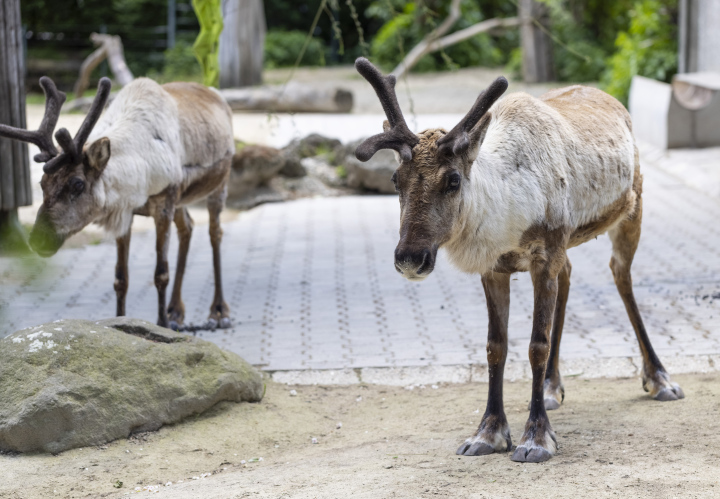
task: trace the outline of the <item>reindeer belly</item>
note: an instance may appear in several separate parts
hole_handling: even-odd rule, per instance
[[[208,167],[198,166],[187,166],[183,168],[185,172],[185,177],[181,186],[181,191],[179,205],[186,205],[205,198],[223,185],[228,177],[231,165],[231,157],[229,156],[217,162],[213,165]]]
[[[570,237],[568,248],[572,248],[590,240],[606,232],[626,219],[634,213],[638,202],[638,197],[634,189],[629,189],[614,202],[605,209],[597,218],[574,229]]]
[[[570,232],[566,248],[571,248],[591,240],[613,228],[634,214],[637,206],[638,198],[637,194],[633,189],[629,189],[610,205],[594,220],[574,229],[567,229],[566,233]],[[533,260],[544,258],[546,242],[543,238],[533,237],[534,227],[527,230],[517,248],[501,255],[493,266],[494,272],[509,273],[529,271]]]

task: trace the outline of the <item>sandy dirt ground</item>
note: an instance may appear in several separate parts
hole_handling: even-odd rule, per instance
[[[610,380],[566,379],[566,403],[550,415],[560,446],[557,456],[543,464],[514,464],[507,453],[481,457],[458,457],[453,452],[479,423],[485,403],[487,384],[446,385],[406,388],[356,385],[343,387],[289,386],[268,382],[265,399],[259,404],[221,404],[207,414],[174,426],[92,448],[77,449],[57,455],[0,455],[0,498],[79,497],[118,497],[153,493],[171,498],[458,497],[654,497],[720,497],[720,374],[675,376],[686,392],[686,400],[662,404],[646,397],[638,379]],[[519,440],[527,414],[529,382],[506,383],[505,406],[515,443]]]

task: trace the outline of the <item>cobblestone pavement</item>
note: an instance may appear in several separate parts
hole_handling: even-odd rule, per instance
[[[225,296],[232,310],[233,329],[201,332],[197,334],[241,355],[252,363],[271,371],[339,370],[337,381],[357,379],[357,368],[366,368],[364,380],[372,378],[372,369],[434,366],[436,378],[461,378],[468,373],[437,375],[438,366],[481,366],[485,363],[486,310],[480,278],[460,273],[440,253],[435,272],[423,283],[409,283],[394,272],[392,257],[398,230],[398,201],[393,196],[360,196],[328,199],[312,199],[258,207],[226,225],[223,246]],[[636,296],[656,351],[672,371],[720,369],[720,201],[682,183],[673,176],[645,161],[643,234],[633,269]],[[0,260],[0,337],[27,326],[64,318],[104,318],[114,315],[114,245],[104,244],[62,251],[49,260]],[[639,353],[635,337],[609,272],[610,242],[605,236],[570,251],[573,273],[561,353],[566,373],[579,373],[602,363],[605,375],[631,375],[637,372]],[[211,253],[206,227],[197,227],[193,235],[184,287],[187,322],[202,323],[207,315],[213,292]],[[156,316],[156,296],[153,284],[154,233],[133,234],[130,256],[130,285],[127,314],[154,322]],[[531,325],[532,291],[528,274],[518,274],[512,284],[508,377],[528,377],[527,354]],[[170,249],[173,260],[178,244],[174,238]]]

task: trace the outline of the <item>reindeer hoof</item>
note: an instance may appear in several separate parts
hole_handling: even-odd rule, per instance
[[[218,321],[212,318],[209,318],[204,327],[204,329],[210,330],[214,330],[217,329],[218,323]]]
[[[228,329],[232,327],[232,323],[231,319],[227,317],[220,318],[220,322],[218,327],[221,329]]]
[[[681,387],[676,383],[671,383],[671,386],[662,388],[653,398],[659,401],[672,401],[682,399],[685,397],[684,393]]]
[[[486,416],[481,423],[476,434],[466,440],[456,451],[456,455],[473,456],[487,455],[496,452],[506,452],[510,450],[512,446],[509,427],[504,417],[492,416]]]
[[[518,446],[511,457],[511,461],[537,463],[549,460],[554,455],[544,448],[533,448],[529,449],[523,446]]]
[[[535,421],[528,421],[525,432],[520,443],[511,456],[511,461],[522,462],[530,462],[535,463],[549,460],[555,453],[557,449],[557,442],[556,437],[547,420],[537,420]]]
[[[170,320],[168,325],[169,329],[173,330],[174,331],[180,331],[182,326],[177,322],[173,320]]]
[[[487,455],[494,453],[495,449],[490,445],[484,442],[477,442],[473,443],[469,441],[466,441],[460,446],[456,452],[456,455],[474,456]]]
[[[663,371],[658,370],[653,376],[643,375],[643,389],[649,393],[653,399],[660,401],[671,401],[681,399],[685,397],[684,393],[680,386],[676,383],[671,381],[669,374]]]

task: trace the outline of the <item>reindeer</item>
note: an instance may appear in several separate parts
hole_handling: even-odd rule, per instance
[[[683,389],[673,383],[651,346],[633,294],[630,268],[639,242],[642,213],[642,176],[629,114],[617,100],[597,89],[577,85],[548,92],[539,98],[516,92],[493,105],[509,86],[502,76],[481,93],[470,111],[452,130],[428,129],[415,136],[408,128],[396,99],[394,75],[384,76],[363,57],[356,60],[356,69],[373,87],[387,116],[383,133],[368,138],[356,148],[356,157],[365,162],[381,149],[394,149],[400,165],[392,177],[400,196],[400,239],[395,251],[395,269],[410,281],[423,281],[433,270],[438,249],[444,246],[451,262],[464,272],[481,274],[489,316],[487,351],[489,382],[488,405],[477,431],[458,448],[457,455],[474,456],[512,450],[510,431],[502,404],[503,372],[507,354],[510,281],[513,272],[529,271],[534,285],[534,310],[529,356],[532,372],[532,392],[526,429],[511,457],[512,461],[535,462],[549,460],[556,451],[557,441],[545,411],[559,408],[565,395],[557,363],[572,269],[565,251],[607,232],[613,246],[610,268],[637,337],[643,357],[643,387],[656,401],[683,399]]]
[[[117,259],[114,288],[116,292],[118,317],[125,315],[125,304],[128,285],[128,258],[133,214],[154,217],[157,235],[155,280],[158,296],[158,325],[178,329],[183,326],[184,312],[181,290],[193,224],[185,205],[206,198],[210,219],[209,230],[213,253],[215,294],[211,307],[208,327],[230,327],[229,309],[223,298],[220,247],[222,235],[219,218],[226,198],[226,186],[235,149],[230,108],[216,91],[194,83],[169,83],[162,86],[149,79],[139,78],[122,89],[101,118],[112,84],[108,78],[100,79],[97,95],[77,134],[72,139],[67,129],[61,128],[55,135],[61,151],[53,143],[52,136],[65,96],[47,76],[39,80],[46,97],[45,114],[38,130],[30,131],[0,125],[0,136],[36,144],[42,152],[33,158],[45,164],[41,183],[43,198],[29,241],[32,249],[45,258],[54,255],[66,239],[94,221],[117,239]],[[166,289],[169,283],[168,248],[172,221],[177,225],[180,244],[172,296],[166,309]]]

